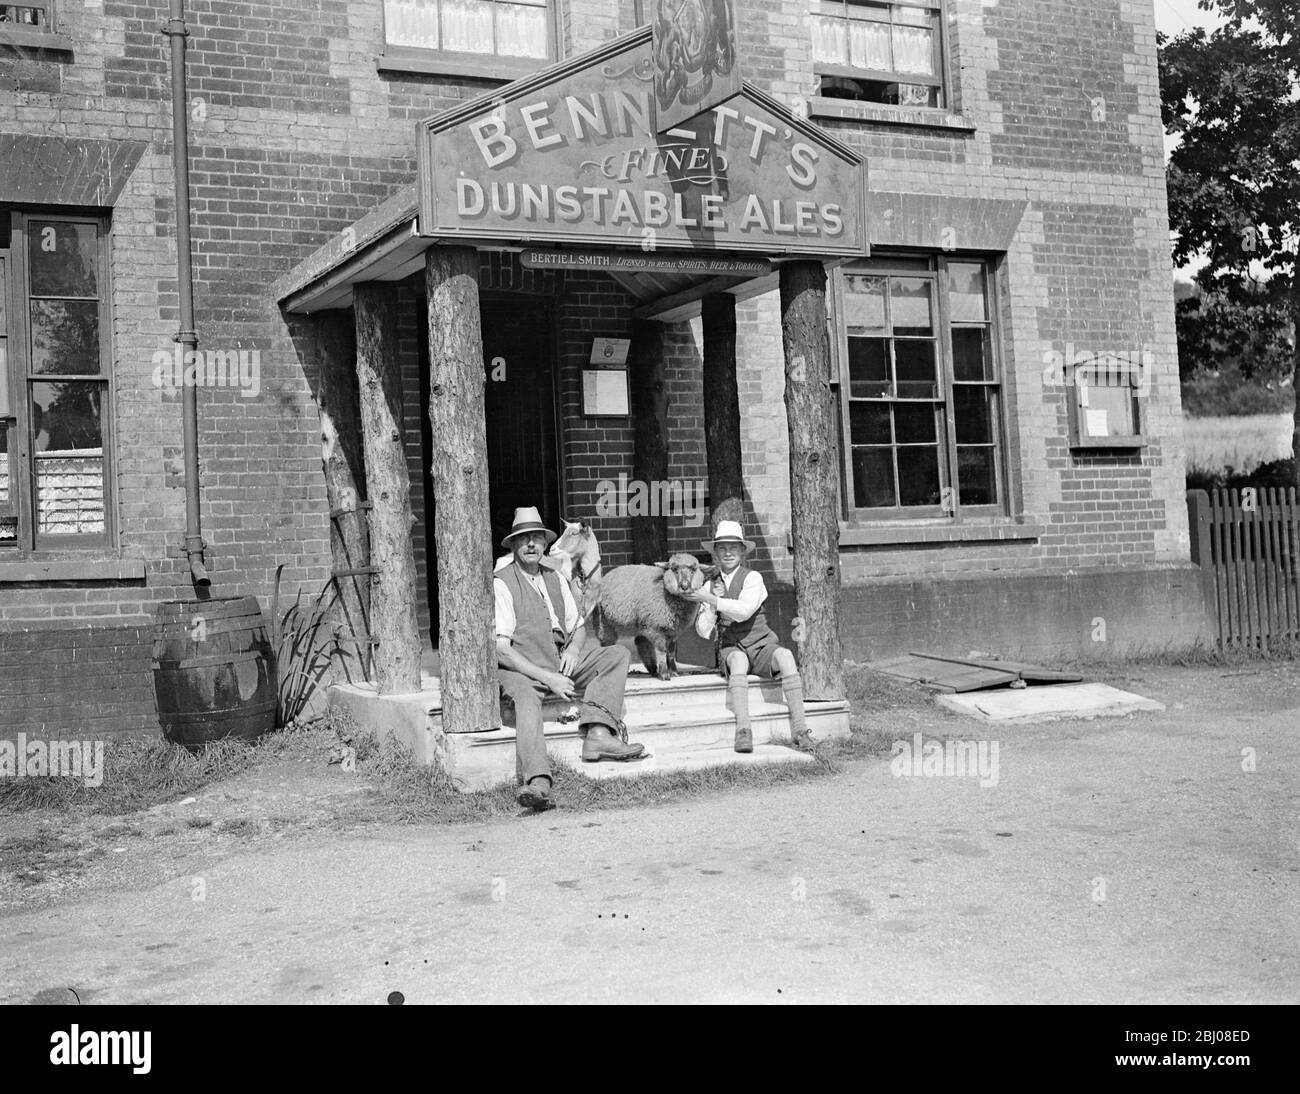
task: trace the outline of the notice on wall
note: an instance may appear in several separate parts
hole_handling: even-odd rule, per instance
[[[1109,436],[1110,432],[1108,422],[1108,413],[1106,409],[1085,409],[1086,435],[1093,437]]]
[[[589,416],[628,416],[630,412],[629,403],[628,373],[621,369],[606,369],[602,370],[584,370],[583,375],[583,414]]]

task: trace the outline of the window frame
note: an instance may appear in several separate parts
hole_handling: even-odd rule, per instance
[[[948,0],[877,0],[892,7],[905,7],[934,12],[931,22],[935,34],[934,59],[935,76],[831,64],[813,59],[812,65],[819,86],[814,98],[822,101],[859,107],[901,112],[927,111],[937,114],[952,114],[952,91],[948,50]],[[822,76],[877,82],[921,85],[938,88],[938,102],[934,105],[896,104],[821,95],[820,85]],[[822,8],[838,6],[845,10],[845,22],[855,19],[846,12],[855,5],[854,0],[814,0],[811,16],[829,14]],[[888,20],[864,16],[855,17],[860,21],[894,25],[892,9]]]
[[[1132,450],[1145,448],[1147,426],[1141,393],[1144,366],[1131,361],[1115,360],[1112,364],[1103,356],[1097,356],[1087,361],[1076,361],[1069,364],[1066,378],[1070,389],[1069,412],[1070,447],[1074,449],[1095,450]],[[1137,432],[1094,435],[1085,430],[1088,391],[1098,388],[1117,387],[1121,385],[1108,382],[1100,385],[1082,378],[1096,374],[1097,368],[1104,368],[1107,373],[1128,378],[1125,385],[1131,393],[1130,400],[1132,419]]]
[[[116,496],[116,383],[112,352],[111,228],[108,217],[80,210],[64,211],[63,207],[0,207],[0,216],[7,217],[10,234],[6,310],[8,318],[8,380],[11,410],[10,436],[17,444],[9,452],[11,502],[18,518],[16,541],[0,548],[0,561],[37,560],[89,553],[102,555],[119,547]],[[31,373],[31,307],[28,225],[33,221],[87,224],[96,228],[97,244],[98,336],[100,380],[87,374],[68,374],[62,381]],[[40,533],[37,527],[38,475],[29,392],[32,383],[97,382],[103,386],[100,416],[103,480],[104,528],[102,532]]]
[[[387,2],[381,3],[382,51],[377,63],[380,70],[412,72],[434,75],[476,77],[499,80],[513,80],[536,72],[558,62],[562,30],[558,0],[546,0],[548,42],[546,59],[517,57],[389,44],[387,30]],[[495,5],[508,0],[491,0]]]
[[[61,55],[70,56],[73,52],[71,38],[59,31],[59,20],[56,3],[52,0],[14,4],[0,2],[0,10],[7,8],[23,8],[38,9],[44,12],[46,22],[38,27],[20,23],[0,22],[0,54],[7,52],[6,48],[16,50],[21,58],[24,50],[29,49],[56,59]]]
[[[1010,519],[1011,511],[1006,400],[1007,382],[999,280],[1000,256],[986,254],[875,253],[871,259],[843,264],[834,270],[828,308],[832,351],[831,385],[838,428],[840,517],[850,527],[869,527],[888,524],[905,526],[923,522],[957,525],[966,520]],[[863,274],[869,276],[927,278],[931,285],[931,305],[937,330],[937,361],[941,399],[934,401],[944,420],[935,428],[940,439],[939,486],[941,499],[946,495],[952,505],[856,507],[853,487],[851,399],[848,376],[848,331],[846,303],[846,274]],[[970,384],[996,389],[990,431],[994,439],[994,477],[999,500],[991,504],[962,504],[955,412],[955,390],[964,383],[955,379],[950,301],[946,286],[949,262],[960,264],[979,263],[984,275],[986,318],[994,380]],[[890,405],[910,400],[876,400]]]

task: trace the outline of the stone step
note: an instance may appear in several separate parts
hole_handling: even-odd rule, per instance
[[[631,739],[646,746],[653,759],[630,763],[581,763],[581,738],[576,724],[555,720],[572,702],[552,699],[544,705],[544,733],[550,754],[592,778],[635,776],[639,772],[692,769],[733,762],[807,762],[808,756],[783,745],[791,737],[788,712],[776,683],[750,678],[750,716],[756,750],[748,757],[734,753],[734,717],[728,708],[726,687],[721,678],[710,674],[664,682],[643,675],[630,677],[625,697],[625,718]],[[360,724],[382,737],[394,736],[409,747],[418,763],[441,765],[460,790],[472,791],[511,781],[515,778],[515,731],[511,725],[483,733],[447,734],[442,730],[441,701],[436,678],[426,677],[424,690],[410,695],[377,696],[373,684],[336,685],[329,690],[331,705],[349,711]],[[815,740],[849,735],[849,706],[843,701],[805,703],[807,724]]]

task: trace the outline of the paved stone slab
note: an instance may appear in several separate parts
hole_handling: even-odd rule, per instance
[[[1114,717],[1141,711],[1164,711],[1163,703],[1101,683],[1086,683],[1074,685],[1053,685],[975,693],[938,695],[935,700],[939,705],[986,722],[1005,724],[1045,722],[1073,718]]]

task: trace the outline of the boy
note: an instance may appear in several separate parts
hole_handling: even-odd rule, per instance
[[[688,596],[701,604],[695,623],[698,635],[708,640],[716,630],[719,650],[718,667],[728,682],[729,701],[736,719],[735,752],[752,753],[753,741],[748,708],[748,673],[779,679],[788,708],[793,742],[799,748],[811,747],[813,741],[805,721],[802,681],[792,652],[779,644],[777,634],[767,625],[762,606],[768,594],[761,574],[745,565],[744,559],[754,548],[754,542],[744,539],[739,522],[721,520],[712,540],[701,542],[704,550],[711,552],[720,573],[708,584]]]

